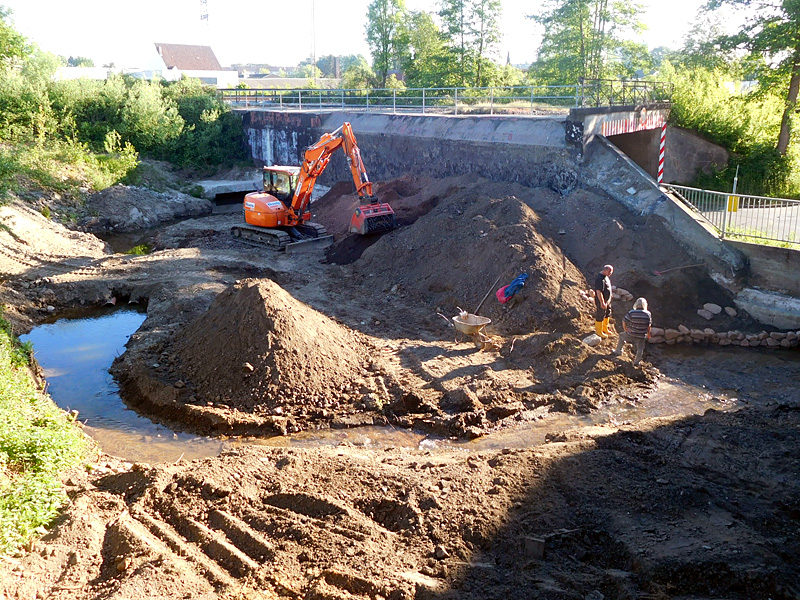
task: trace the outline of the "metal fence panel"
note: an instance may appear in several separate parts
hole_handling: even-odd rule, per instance
[[[717,230],[721,238],[773,242],[800,247],[800,200],[795,200],[711,191],[669,184],[664,187],[673,192],[685,203],[703,216],[705,220]]]
[[[617,105],[623,103],[634,105],[665,99],[671,91],[666,84],[657,82],[597,80],[585,80],[575,85],[486,87],[426,88],[356,90],[352,89],[313,89],[305,88],[283,89],[229,89],[217,90],[222,100],[231,105],[241,107],[276,107],[282,109],[346,109],[382,112],[415,112],[447,114],[479,113],[500,114],[531,114],[538,109],[566,109],[575,107]]]

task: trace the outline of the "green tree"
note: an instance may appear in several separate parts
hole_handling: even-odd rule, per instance
[[[389,73],[392,69],[397,69],[407,51],[407,32],[403,24],[407,18],[407,13],[404,0],[373,0],[368,6],[367,15],[366,38],[372,54],[373,62],[373,67],[378,77],[380,86],[385,87]]]
[[[376,75],[365,59],[363,62],[356,63],[350,66],[342,75],[340,86],[343,89],[369,89],[376,84]]]
[[[477,64],[475,81],[474,86],[482,86],[488,83],[482,76],[488,55],[494,48],[501,37],[498,24],[501,12],[501,5],[500,0],[475,0],[473,4],[475,16],[474,46],[477,57]]]
[[[89,58],[79,56],[75,57],[70,56],[67,61],[68,66],[75,67],[94,67],[95,64],[93,60]]]
[[[463,86],[466,82],[467,58],[470,51],[470,39],[475,29],[474,15],[470,8],[469,0],[441,0],[439,13],[443,26],[443,35],[450,43],[450,47],[453,48],[458,57],[460,77],[459,83]]]
[[[0,67],[8,67],[18,64],[31,52],[31,48],[26,38],[15,29],[10,21],[11,11],[4,6],[0,4]]]
[[[177,105],[162,96],[159,84],[140,80],[133,83],[128,93],[122,112],[123,129],[122,133],[124,137],[132,142],[135,148],[144,151],[152,150],[178,137],[182,132],[184,125],[184,120],[178,113]]]
[[[443,77],[447,70],[446,66],[449,56],[445,43],[438,27],[429,13],[415,11],[409,14],[408,27],[408,48],[403,67],[407,84],[413,87],[433,87],[445,84]]]
[[[752,53],[762,55],[767,61],[760,74],[759,80],[764,89],[781,89],[784,100],[781,122],[776,147],[779,155],[786,155],[791,140],[792,128],[792,119],[797,111],[798,92],[800,91],[800,0],[710,0],[706,6],[707,10],[728,9],[732,8],[744,10],[747,17],[745,23],[735,35],[719,36],[719,42],[723,47],[746,49]]]
[[[544,33],[537,60],[531,67],[532,74],[539,80],[549,83],[572,84],[581,78],[598,79],[607,76],[609,64],[619,61],[620,51],[626,46],[621,37],[628,32],[638,32],[643,28],[638,16],[642,13],[642,5],[616,0],[545,0],[543,13],[528,16],[544,27]]]

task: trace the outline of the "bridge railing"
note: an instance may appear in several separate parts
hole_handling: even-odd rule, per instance
[[[231,106],[245,108],[255,107],[276,108],[283,110],[333,110],[340,109],[382,112],[415,112],[439,114],[534,114],[538,112],[580,107],[628,104],[636,105],[657,101],[668,100],[671,89],[669,85],[656,82],[640,82],[601,80],[584,80],[575,85],[541,86],[414,88],[400,90],[388,89],[337,89],[277,88],[225,89],[219,90],[220,97]]]
[[[665,188],[698,213],[715,229],[721,238],[776,244],[800,250],[800,200],[767,197],[719,192],[669,184]]]
[[[579,85],[580,107],[621,106],[637,106],[650,103],[669,102],[674,88],[673,84],[667,82],[632,80],[590,79],[581,79]]]

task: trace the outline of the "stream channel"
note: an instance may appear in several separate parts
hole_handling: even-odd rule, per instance
[[[470,441],[439,439],[417,432],[388,427],[320,430],[267,438],[221,439],[174,432],[139,415],[125,406],[119,395],[119,390],[108,370],[115,357],[123,352],[128,339],[142,324],[147,316],[140,306],[105,307],[37,326],[20,340],[32,342],[36,359],[43,368],[51,397],[62,409],[78,411],[85,430],[105,452],[130,461],[154,463],[215,456],[226,445],[252,444],[309,448],[345,444],[374,448],[401,447],[426,449],[457,448],[472,451],[525,448],[544,443],[548,434],[571,429],[607,424],[614,425],[634,422],[651,417],[700,414],[709,409],[734,410],[746,404],[778,400],[787,393],[792,394],[800,377],[800,353],[795,351],[737,352],[695,347],[658,350],[658,365],[663,372],[678,374],[679,378],[668,376],[662,378],[656,391],[640,401],[612,403],[588,415],[552,414],[545,419],[495,433]]]

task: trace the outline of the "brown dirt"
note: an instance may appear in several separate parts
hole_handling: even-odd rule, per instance
[[[710,389],[734,386],[748,407],[740,411],[557,432],[539,449],[490,452],[339,448],[307,450],[236,447],[213,459],[151,467],[100,456],[97,468],[64,477],[70,501],[63,516],[40,541],[0,563],[4,597],[132,600],[138,598],[299,598],[332,600],[426,598],[798,598],[797,529],[799,414],[793,388],[800,374],[794,361],[753,378],[735,362],[720,371],[694,357],[690,373]],[[463,177],[437,181],[398,180],[375,186],[396,210],[403,228],[361,244],[344,233],[356,199],[336,186],[315,205],[316,218],[338,236],[325,264],[313,255],[282,256],[232,240],[227,231],[239,215],[187,220],[161,233],[164,249],[143,257],[106,256],[90,236],[34,226],[43,217],[17,206],[7,210],[0,269],[5,274],[0,299],[10,305],[17,332],[55,312],[116,297],[147,302],[148,318],[113,367],[128,405],[180,429],[236,435],[388,423],[466,439],[565,412],[586,414],[604,404],[643,397],[666,372],[678,372],[681,359],[651,348],[643,369],[579,342],[592,323],[579,292],[602,263],[616,263],[615,283],[653,299],[655,317],[691,324],[697,302],[726,297],[703,270],[659,279],[650,272],[687,259],[676,248],[663,263],[668,237],[657,221],[638,222],[602,196],[582,189],[565,198],[551,192]],[[436,311],[452,317],[458,305],[473,311],[483,297],[521,272],[532,276],[516,303],[503,307],[491,294],[479,312],[494,319],[486,348],[459,339]],[[36,236],[61,248],[38,259]]]

